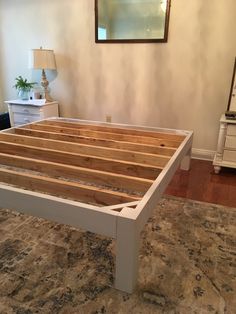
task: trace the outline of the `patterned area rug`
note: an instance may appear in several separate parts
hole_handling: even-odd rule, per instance
[[[116,290],[112,288],[114,277],[114,264],[115,242],[108,238],[36,218],[20,214],[4,209],[0,210],[0,314],[61,313],[65,314],[82,313],[153,313],[190,314],[219,313],[236,313],[236,209],[172,197],[165,197],[160,202],[142,233],[140,256],[139,278],[137,290],[131,295]]]

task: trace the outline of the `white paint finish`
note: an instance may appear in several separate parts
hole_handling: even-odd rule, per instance
[[[236,149],[236,136],[226,136],[225,147],[225,148]]]
[[[53,104],[49,105],[48,104],[44,106],[43,107],[40,111],[40,119],[45,119],[49,117],[58,117],[59,115],[59,107],[58,103],[56,103],[54,102]]]
[[[183,170],[188,171],[190,169],[191,155],[191,149],[190,149],[183,158],[180,164],[180,169]]]
[[[217,149],[213,162],[215,173],[219,173],[222,166],[227,167],[236,168],[236,120],[230,120],[225,118],[225,114],[224,116],[223,114],[220,120],[220,127],[218,141]]]
[[[40,109],[37,109],[39,108],[33,106],[17,105],[13,104],[15,105],[11,105],[11,108],[14,113],[26,114],[30,114],[35,115],[35,114],[39,115],[40,113]]]
[[[116,239],[116,217],[118,213],[97,207],[81,203],[63,199],[49,195],[16,188],[2,184],[0,184],[0,207],[12,209],[30,215],[43,218],[60,223],[67,224],[78,228],[82,228],[86,230],[108,236]]]
[[[13,119],[11,119],[11,123],[13,122],[12,126],[24,124],[37,121],[38,120],[40,120],[40,116],[39,114],[37,115],[38,114],[32,115],[25,115],[21,114],[13,113]]]
[[[185,155],[189,154],[189,150],[191,150],[192,141],[193,137],[193,133],[189,131],[189,133],[169,161],[147,192],[139,203],[132,217],[139,220],[140,228],[142,228],[145,223],[150,216],[153,209],[156,203],[157,203],[165,189],[169,183]]]
[[[223,161],[236,162],[236,151],[230,150],[225,149],[223,155]],[[234,148],[235,150],[236,148],[236,147]]]
[[[8,110],[10,118],[10,122],[12,127],[44,119],[50,117],[56,117],[59,115],[58,106],[58,102],[55,101],[39,105],[35,105],[29,101],[13,100],[13,101],[9,100],[4,102],[8,105]]]
[[[94,44],[94,0],[47,0],[43,1],[15,0],[1,0],[0,5],[1,55],[2,65],[1,69],[2,99],[15,97],[15,91],[12,87],[14,80],[19,74],[30,78],[31,72],[27,67],[29,49],[42,47],[55,49],[58,73],[56,79],[50,82],[51,95],[60,101],[61,116],[80,117],[85,119],[104,120],[107,114],[112,115],[112,121],[184,129],[194,129],[194,149],[215,150],[217,140],[219,115],[226,110],[232,75],[232,69],[236,48],[236,39],[232,34],[235,24],[236,0],[223,1],[215,0],[210,1],[200,0],[194,1],[172,0],[168,44],[111,44]],[[41,72],[35,71],[32,78],[40,80]],[[23,46],[21,38],[27,38]],[[49,71],[48,78],[53,78]]]
[[[188,134],[162,171],[144,196],[140,201],[135,209],[124,207],[117,217],[117,245],[116,268],[116,275],[115,288],[130,293],[134,290],[137,280],[138,264],[139,260],[138,256],[140,237],[140,233],[148,218],[150,217],[153,210],[173,176],[179,165],[182,161],[181,165],[184,170],[188,170],[190,165],[190,157],[193,137],[193,133],[184,131]]]
[[[214,167],[214,171],[216,174],[220,174],[219,173],[222,167],[236,168],[236,163],[231,161],[227,161],[225,160],[220,162],[214,158],[213,163]]]
[[[13,104],[25,106],[37,106],[41,107],[47,105],[49,105],[53,103],[57,103],[56,101],[50,102],[46,102],[46,99],[33,99],[27,100],[16,99],[12,100],[9,100],[4,102],[8,104],[9,103],[13,105]]]
[[[104,208],[105,210],[109,209],[112,210],[121,210],[125,207],[136,207],[139,203],[139,201],[133,201],[135,202],[124,203],[115,205],[105,206],[100,208]]]
[[[227,135],[231,135],[236,136],[236,121],[235,124],[231,123],[232,124],[228,124],[227,131]],[[230,122],[229,119],[228,122]]]
[[[125,207],[122,211],[117,217],[117,234],[116,241],[117,239],[116,252],[116,267],[115,288],[129,293],[133,292],[135,288],[137,280],[139,259],[138,252],[139,254],[140,236],[140,232],[136,221],[133,217],[133,213],[134,209]]]
[[[222,157],[225,143],[225,139],[227,130],[227,123],[225,122],[221,122],[220,125],[219,135],[218,139],[217,148],[216,154],[218,159],[221,159]]]

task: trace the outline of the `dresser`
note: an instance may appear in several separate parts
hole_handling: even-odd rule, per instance
[[[236,168],[236,120],[230,120],[225,118],[225,114],[224,116],[223,114],[220,120],[220,127],[218,140],[217,149],[213,162],[215,173],[219,173],[221,169],[222,166],[227,167]]]
[[[4,102],[8,105],[8,109],[10,118],[10,122],[12,127],[17,126],[24,124],[30,123],[35,121],[44,119],[50,117],[58,117],[59,115],[58,106],[58,102],[56,101],[46,103],[45,100],[41,99],[36,99],[38,100],[30,100],[26,101],[20,100],[12,100],[6,101]]]

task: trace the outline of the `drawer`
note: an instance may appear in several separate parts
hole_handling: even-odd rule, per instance
[[[227,135],[235,135],[236,137],[236,124],[228,124],[227,131]]]
[[[225,146],[226,150],[227,148],[231,149],[235,149],[236,151],[236,136],[226,136]]]
[[[223,161],[225,161],[236,162],[236,151],[226,150],[224,150],[223,157]]]
[[[14,122],[15,126],[17,124],[24,124],[33,122],[41,119],[40,115],[39,114],[37,115],[30,115],[16,114],[15,112],[14,117]]]
[[[39,107],[33,106],[16,105],[12,105],[11,108],[13,113],[31,114],[40,114],[41,111]]]

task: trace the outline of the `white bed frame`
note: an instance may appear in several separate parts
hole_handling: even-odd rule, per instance
[[[0,132],[0,183],[0,206],[31,215],[80,228],[117,239],[115,288],[131,293],[135,287],[137,280],[140,233],[177,169],[181,164],[181,169],[189,170],[193,132],[188,131],[96,122],[72,119],[50,118]],[[143,197],[99,188],[90,185],[86,188],[74,187],[73,183],[60,181],[56,172],[69,171],[72,177],[78,170],[84,181],[88,176],[97,183],[108,180],[109,185],[122,186],[129,185],[145,192]],[[76,163],[81,159],[85,163],[89,159],[97,165],[104,163],[119,168],[119,173],[110,169],[100,169]],[[139,178],[142,169],[149,171],[152,167],[157,170],[156,179]],[[54,171],[50,177],[43,177],[27,173],[26,169],[44,172]],[[99,200],[108,204],[101,206],[86,204],[85,200],[89,200],[94,196]],[[120,164],[124,164],[125,169],[135,169],[138,175],[128,174],[120,168]],[[64,161],[56,162],[51,159],[56,151]],[[66,190],[70,190],[70,199],[61,196]],[[67,155],[76,161],[74,165],[68,164]],[[73,197],[81,194],[82,202]],[[146,153],[145,149],[152,150],[157,153]],[[133,151],[123,148],[127,147],[134,147]],[[74,153],[68,150],[73,147]],[[132,158],[138,162],[127,160]],[[116,198],[121,201],[115,203]],[[62,184],[67,185],[65,190]],[[162,160],[166,161],[164,166]],[[67,137],[70,141],[65,141]],[[90,141],[88,145],[85,141]],[[115,156],[116,160],[112,160]]]

